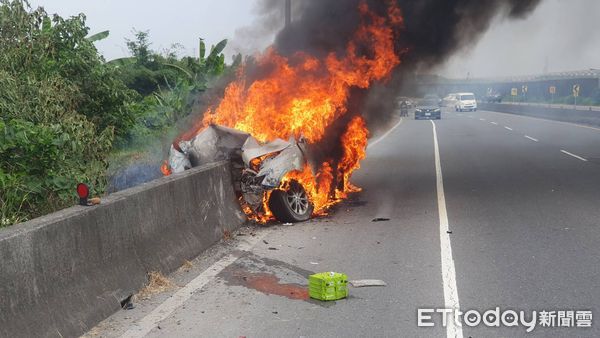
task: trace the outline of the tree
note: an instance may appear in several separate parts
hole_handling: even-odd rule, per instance
[[[142,96],[146,96],[150,95],[162,87],[167,87],[169,83],[175,83],[178,75],[174,70],[164,67],[165,57],[151,50],[148,31],[139,31],[133,30],[135,38],[132,40],[126,39],[127,46],[132,56],[109,61],[109,63],[116,66],[121,71],[121,79],[129,88],[134,90]]]
[[[27,219],[72,204],[74,199],[73,189],[77,182],[89,182],[96,193],[102,192],[105,184],[106,160],[114,135],[125,135],[137,119],[128,108],[136,95],[117,78],[118,71],[115,67],[106,65],[89,38],[84,14],[65,19],[57,15],[50,16],[41,8],[32,10],[26,2],[18,0],[0,0],[0,106],[0,226]]]
[[[153,54],[150,49],[149,35],[148,31],[134,31],[135,39],[133,40],[126,39],[126,44],[130,52],[133,56],[135,58],[135,62],[139,65],[146,66],[146,67],[151,66],[152,58]]]

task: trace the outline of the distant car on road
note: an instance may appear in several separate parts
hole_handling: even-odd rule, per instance
[[[415,111],[415,120],[424,119],[441,119],[441,111],[439,98],[435,96],[427,96],[417,103]]]
[[[457,94],[455,93],[450,93],[442,99],[442,106],[447,107],[455,107],[457,102]]]
[[[455,106],[455,110],[458,111],[476,111],[477,109],[477,104],[474,93],[458,93],[456,94],[457,100]]]

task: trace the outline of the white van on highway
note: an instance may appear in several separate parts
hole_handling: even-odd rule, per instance
[[[476,111],[477,109],[477,104],[474,93],[457,93],[456,96],[455,110],[458,111]]]

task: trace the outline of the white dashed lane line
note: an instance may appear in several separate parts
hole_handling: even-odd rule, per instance
[[[580,160],[585,162],[589,161],[588,160],[582,157],[577,155],[561,149],[561,152],[565,154]]]
[[[530,140],[535,142],[539,142],[539,140],[535,138],[531,137],[527,135],[524,136],[524,137]]]
[[[581,156],[574,154],[563,149],[559,150],[565,154],[581,161],[587,162],[589,161],[585,158]],[[535,138],[528,135],[524,135],[524,137],[534,142],[539,142],[539,140]],[[504,126],[505,130],[513,131],[513,129],[512,128],[508,126]],[[498,123],[493,121],[489,122],[494,125],[498,125]],[[483,117],[478,120],[485,121]],[[576,125],[574,126],[578,126],[580,125]],[[473,116],[468,116],[471,117]]]

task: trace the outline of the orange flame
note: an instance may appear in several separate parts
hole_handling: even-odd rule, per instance
[[[165,176],[167,176],[171,175],[171,170],[169,165],[167,161],[164,161],[160,168],[161,173]]]
[[[342,159],[338,165],[338,173],[343,179],[343,188],[341,191],[337,191],[338,198],[345,198],[347,193],[360,191],[361,189],[351,184],[350,179],[352,174],[355,170],[360,168],[360,161],[366,157],[367,140],[369,135],[365,122],[361,117],[354,117],[347,126],[347,130],[342,137],[342,142],[344,153]]]
[[[261,142],[271,141],[276,138],[305,137],[308,143],[313,144],[323,139],[328,126],[348,112],[347,106],[351,88],[368,88],[376,81],[386,81],[393,69],[401,63],[394,47],[395,33],[404,26],[400,9],[393,2],[389,1],[387,16],[380,16],[370,10],[366,3],[360,3],[358,10],[361,15],[361,24],[347,45],[344,55],[332,53],[321,59],[304,52],[299,52],[290,57],[283,56],[271,47],[256,59],[257,66],[266,73],[254,82],[247,77],[245,65],[240,68],[236,80],[229,84],[225,90],[223,98],[218,105],[207,110],[201,123],[180,138],[190,138],[210,124],[219,124],[247,132]],[[315,214],[324,213],[326,209],[349,192],[360,190],[349,182],[352,172],[359,167],[359,163],[365,156],[368,133],[364,120],[360,117],[350,119],[340,142],[343,148],[343,158],[326,160],[314,172],[308,164],[302,171],[289,173],[282,181],[282,186],[294,179],[302,183],[315,207]],[[258,217],[259,222],[270,218],[265,199],[266,214]],[[335,181],[344,182],[341,186],[332,187]]]

